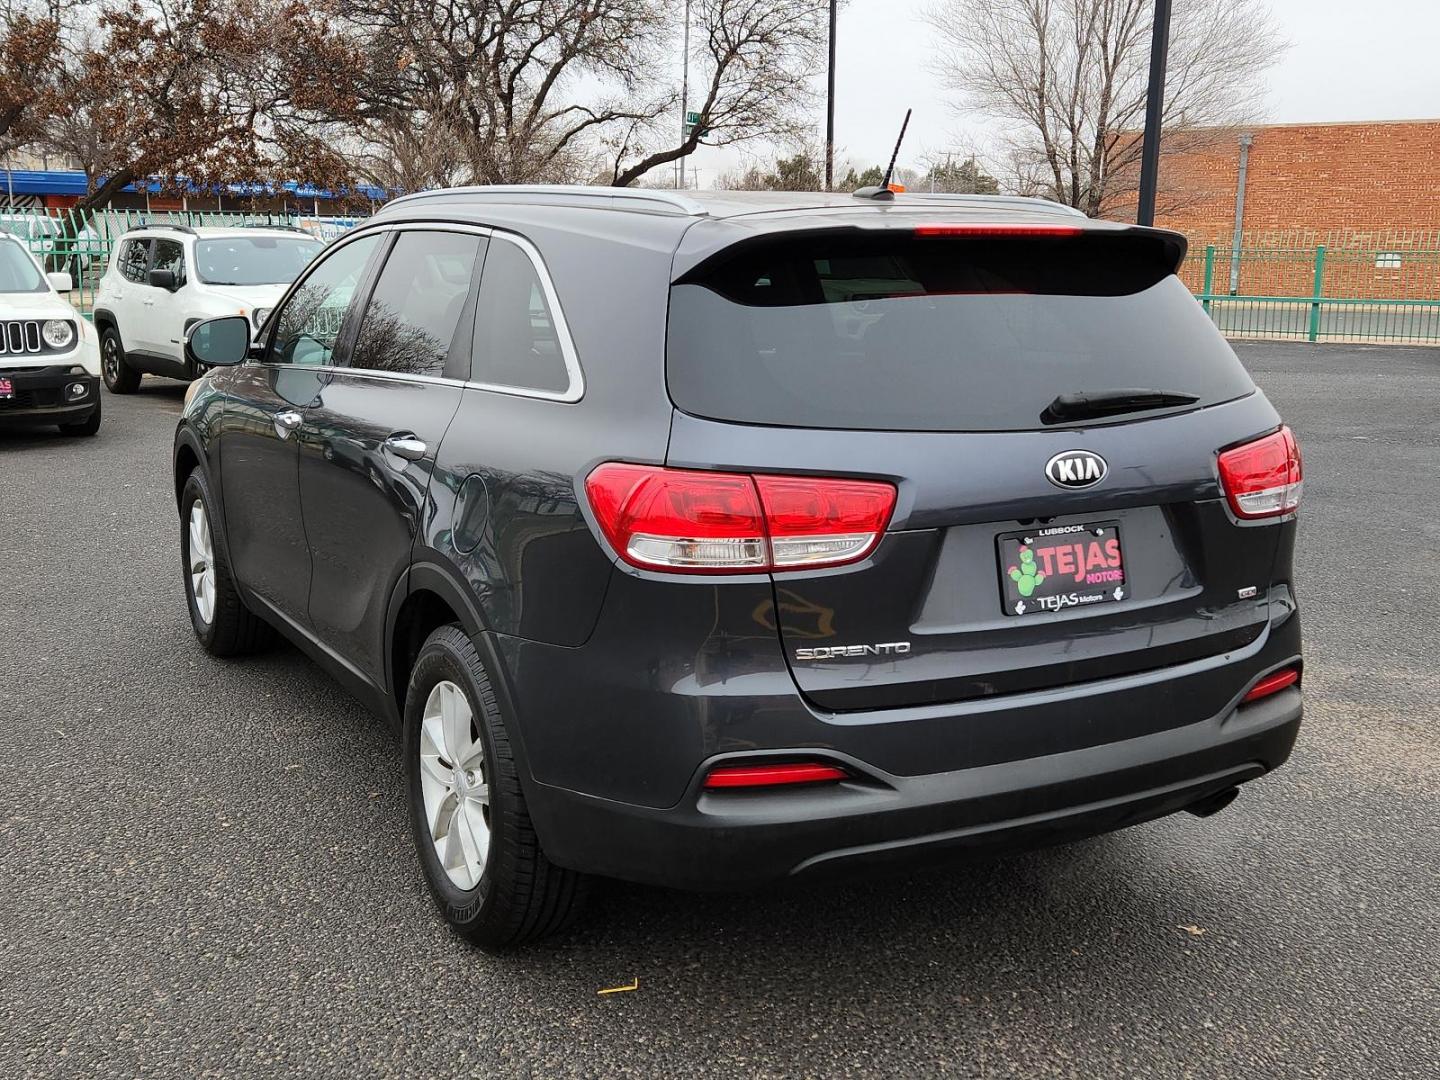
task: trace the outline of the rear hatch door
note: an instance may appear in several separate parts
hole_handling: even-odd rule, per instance
[[[759,237],[713,254],[678,279],[672,291],[667,378],[677,410],[668,461],[673,466],[883,479],[897,485],[897,503],[887,534],[869,558],[848,567],[775,573],[775,620],[798,688],[818,708],[839,712],[972,700],[1155,669],[1240,648],[1262,634],[1278,529],[1234,520],[1217,482],[1217,452],[1276,428],[1279,419],[1174,272],[1184,241],[1157,231],[1065,227],[968,229],[943,223],[901,228],[830,228]]]

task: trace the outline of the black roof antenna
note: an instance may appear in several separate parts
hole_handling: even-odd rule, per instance
[[[860,188],[853,193],[854,197],[883,201],[893,201],[895,193],[890,186],[898,154],[906,132],[911,115],[912,109],[907,108],[897,141],[882,182],[879,186],[868,186]]]

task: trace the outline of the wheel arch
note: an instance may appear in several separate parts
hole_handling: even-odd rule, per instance
[[[118,321],[112,311],[102,308],[96,308],[91,315],[98,334],[102,334],[107,329],[114,329],[119,336]],[[123,335],[121,339],[123,346]]]
[[[386,689],[395,707],[397,719],[403,716],[405,691],[414,661],[425,640],[433,630],[442,625],[456,622],[472,640],[482,634],[486,628],[480,613],[453,572],[433,562],[419,562],[411,565],[396,584],[390,600],[385,653],[387,662]],[[482,656],[488,668],[493,668],[494,656]],[[492,681],[500,674],[492,670]]]

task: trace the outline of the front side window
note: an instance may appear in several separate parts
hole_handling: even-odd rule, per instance
[[[175,274],[176,288],[183,286],[186,281],[184,251],[183,245],[178,240],[155,240],[155,253],[151,270],[170,270]]]
[[[45,291],[46,285],[36,265],[22,246],[14,241],[5,240],[0,242],[0,293],[25,293]]]
[[[483,239],[477,234],[451,232],[406,231],[397,238],[366,307],[349,365],[354,368],[432,376],[442,375],[462,313]]]
[[[266,355],[266,362],[317,366],[330,364],[346,313],[370,258],[380,239],[379,234],[373,234],[343,245],[318,264],[273,318],[276,328]]]
[[[246,286],[273,284],[287,284],[294,281],[323,248],[321,243],[308,237],[241,236],[197,241],[195,247],[196,270],[200,280],[213,285]]]
[[[122,245],[120,255],[120,271],[125,280],[136,284],[144,283],[147,279],[151,240],[126,240]]]
[[[493,238],[485,262],[477,304],[471,380],[490,386],[563,395],[571,386],[560,331],[538,271],[530,256],[518,245],[497,235]]]

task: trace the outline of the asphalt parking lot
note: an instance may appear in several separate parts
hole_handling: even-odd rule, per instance
[[[1071,846],[906,877],[757,896],[696,896],[608,883],[572,935],[501,960],[469,949],[445,930],[426,897],[406,832],[399,754],[381,722],[360,711],[299,653],[285,647],[243,662],[212,661],[191,639],[178,565],[169,446],[184,387],[148,378],[135,397],[109,397],[99,437],[0,435],[0,1077],[353,1076],[598,1076],[1353,1077],[1440,1077],[1440,616],[1440,350],[1247,344],[1238,351],[1301,437],[1307,474],[1298,570],[1307,648],[1307,723],[1291,763],[1211,820],[1180,816]],[[596,995],[638,978],[636,992]]]

